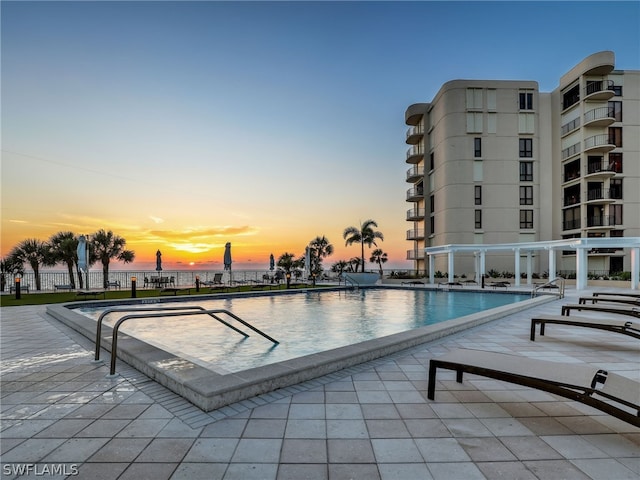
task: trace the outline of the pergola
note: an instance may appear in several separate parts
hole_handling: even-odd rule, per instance
[[[431,247],[426,247],[424,251],[428,257],[430,283],[434,283],[434,255],[448,254],[448,282],[454,282],[454,259],[456,253],[473,253],[476,261],[476,282],[481,283],[481,277],[485,272],[485,257],[487,252],[514,251],[515,277],[515,285],[519,286],[521,282],[520,257],[525,253],[527,258],[526,267],[527,284],[531,284],[532,266],[532,259],[533,251],[548,251],[548,279],[553,280],[556,276],[556,251],[576,249],[576,290],[584,290],[587,286],[588,258],[588,251],[594,249],[630,249],[631,267],[631,289],[638,289],[640,281],[640,237],[609,237],[607,238],[580,238],[563,240],[497,244],[454,244]]]

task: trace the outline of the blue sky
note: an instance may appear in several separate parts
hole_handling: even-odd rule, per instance
[[[405,176],[404,111],[411,103],[431,101],[443,83],[456,78],[538,80],[542,92],[555,89],[561,76],[590,53],[613,49],[618,70],[640,68],[639,2],[8,2],[2,1],[2,255],[21,238],[43,238],[65,228],[82,234],[108,227],[126,238],[141,262],[162,248],[164,261],[174,258],[193,263],[220,261],[225,242],[232,241],[241,259],[254,262],[288,251],[301,254],[307,241],[325,234],[338,250],[330,261],[358,255],[358,247],[344,248],[343,229],[369,218],[377,220],[386,240],[380,246],[391,255],[389,265],[411,265],[402,258],[411,245],[404,237],[411,224],[405,221]]]

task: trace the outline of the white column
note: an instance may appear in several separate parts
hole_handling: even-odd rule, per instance
[[[515,286],[520,286],[521,282],[520,281],[521,276],[520,267],[520,249],[516,248],[518,249],[515,249],[514,261],[515,269]]]
[[[533,252],[528,250],[527,255],[527,285],[531,285],[532,283],[532,258]]]
[[[434,257],[432,254],[428,254],[429,270],[429,283],[432,284],[434,283]]]
[[[577,247],[576,256],[576,290],[584,290],[587,286],[587,279],[588,261],[587,252],[586,248]]]
[[[555,250],[553,249],[549,249],[548,252],[549,257],[548,258],[548,280],[550,281],[556,278],[556,267]]]
[[[631,264],[631,289],[638,289],[640,281],[639,282],[640,272],[640,248],[636,247],[631,248],[630,254]]]
[[[474,252],[474,259],[475,277],[475,281],[479,286],[481,283],[480,260],[479,252]]]
[[[454,252],[449,250],[448,255],[448,282],[454,282]]]
[[[486,253],[483,249],[481,252],[480,250],[480,270],[481,280],[482,282],[482,278],[485,274],[485,267],[486,269],[485,261],[485,257]]]

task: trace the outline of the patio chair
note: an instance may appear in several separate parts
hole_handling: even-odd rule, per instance
[[[579,302],[577,303],[584,304],[590,302],[593,304],[600,302],[615,303],[627,304],[632,305],[640,306],[640,298],[632,298],[600,296],[592,296],[590,297],[579,297]]]
[[[613,292],[594,292],[591,294],[595,297],[602,296],[618,296],[636,298],[640,298],[640,293],[635,293]]]
[[[530,340],[535,342],[535,329],[536,325],[540,324],[540,336],[545,335],[545,325],[548,323],[553,324],[592,328],[619,333],[640,339],[640,323],[631,321],[608,319],[596,319],[592,318],[546,315],[531,319],[531,327]]]
[[[461,383],[465,372],[541,390],[583,403],[636,426],[640,426],[640,382],[618,375],[588,364],[572,364],[546,361],[508,354],[467,349],[459,349],[430,360],[427,397],[431,400],[435,399],[436,376],[437,368],[456,370],[456,381]]]
[[[571,310],[584,310],[588,311],[601,312],[632,316],[640,319],[640,307],[626,307],[613,305],[593,304],[566,304],[562,306],[562,315],[570,315]]]

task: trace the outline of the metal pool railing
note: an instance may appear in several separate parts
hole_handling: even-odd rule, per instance
[[[557,277],[542,285],[539,285],[534,288],[531,293],[532,298],[536,297],[538,290],[548,288],[559,288],[557,293],[559,298],[564,298],[565,286],[565,279],[562,277]]]
[[[180,306],[178,307],[159,307],[155,308],[151,307],[139,308],[118,308],[108,309],[103,312],[98,319],[96,331],[96,342],[95,361],[99,361],[99,357],[101,341],[101,333],[103,320],[108,314],[118,312],[155,312],[157,313],[132,314],[126,315],[120,318],[113,327],[111,355],[110,375],[114,375],[117,355],[117,337],[120,325],[128,320],[134,319],[163,318],[176,316],[195,315],[207,315],[244,336],[249,337],[247,333],[235,327],[219,317],[218,314],[224,314],[237,321],[275,344],[279,344],[279,342],[231,312],[224,309],[217,309],[207,310],[200,306]]]

